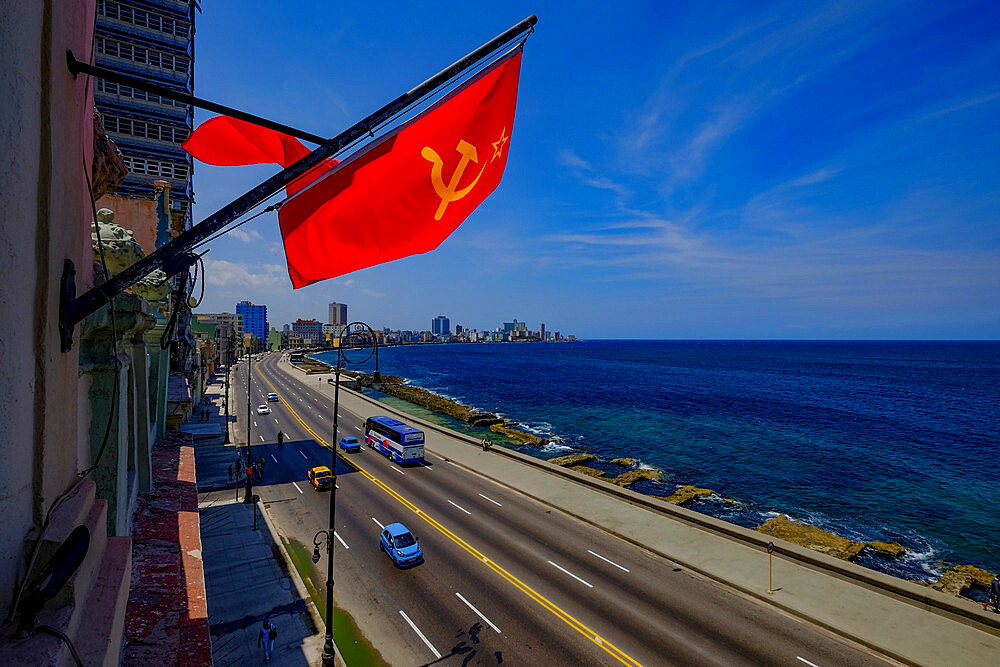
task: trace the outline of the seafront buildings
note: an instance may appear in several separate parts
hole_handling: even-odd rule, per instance
[[[252,335],[260,341],[266,341],[269,330],[266,305],[256,305],[248,300],[244,300],[237,304],[236,309],[237,314],[242,315],[244,319],[244,331]]]
[[[329,304],[329,317],[328,324],[333,325],[344,325],[348,324],[347,304],[333,302]]]

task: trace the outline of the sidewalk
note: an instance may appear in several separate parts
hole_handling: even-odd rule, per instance
[[[297,574],[291,571],[275,528],[269,521],[261,503],[256,506],[256,531],[254,527],[254,506],[242,503],[244,491],[240,484],[238,499],[234,484],[228,480],[228,467],[236,460],[236,437],[230,445],[225,445],[223,436],[197,438],[194,444],[197,469],[202,547],[213,661],[216,666],[265,664],[263,649],[256,647],[262,620],[266,617],[276,627],[278,634],[270,664],[280,666],[319,665],[324,636],[324,627]],[[224,429],[223,400],[224,383],[213,382],[206,393],[210,401],[211,421]]]
[[[767,594],[767,555],[762,546],[770,537],[598,481],[503,448],[484,452],[475,440],[404,413],[400,418],[424,429],[427,450],[629,541],[755,598],[900,661],[920,665],[996,664],[1000,653],[1000,633],[995,618],[969,602],[775,539],[774,594]],[[386,405],[341,387],[340,406],[362,416],[399,413]],[[315,389],[318,384],[283,360],[278,365],[290,377]],[[332,397],[333,387],[323,381],[320,386]],[[947,608],[960,609],[962,614],[948,612]]]

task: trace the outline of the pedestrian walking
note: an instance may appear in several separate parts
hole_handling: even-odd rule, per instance
[[[274,645],[277,635],[276,627],[265,618],[261,627],[258,638],[258,647],[263,646],[265,655],[265,662],[268,663],[274,651]]]
[[[996,612],[1000,613],[1000,575],[994,575],[994,576],[991,582],[990,591],[990,599]]]

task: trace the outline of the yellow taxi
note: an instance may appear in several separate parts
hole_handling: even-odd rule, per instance
[[[308,479],[310,484],[317,490],[321,490],[330,487],[332,483],[332,473],[329,467],[323,466],[319,466],[313,468],[308,471]]]

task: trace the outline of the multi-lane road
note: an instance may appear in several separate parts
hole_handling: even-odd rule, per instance
[[[882,660],[837,638],[689,572],[675,564],[438,457],[429,447],[426,466],[402,468],[369,448],[337,458],[335,573],[337,603],[353,614],[365,635],[391,664],[642,665],[690,664],[805,665],[881,664]],[[305,471],[314,466],[331,464],[332,400],[315,386],[290,377],[278,366],[279,354],[272,354],[254,365],[251,384],[251,440],[254,458],[265,456],[265,479],[254,487],[282,532],[311,548],[314,534],[328,525],[329,495],[310,488]],[[398,570],[378,547],[379,525],[403,521],[419,539],[425,557],[423,565]],[[246,364],[234,366],[240,440],[245,439]],[[341,405],[338,434],[360,436],[366,414],[355,414]],[[270,391],[280,396],[269,415],[256,415],[256,408]],[[276,446],[279,429],[286,436],[283,448]],[[326,573],[326,561],[321,559],[316,571]]]

